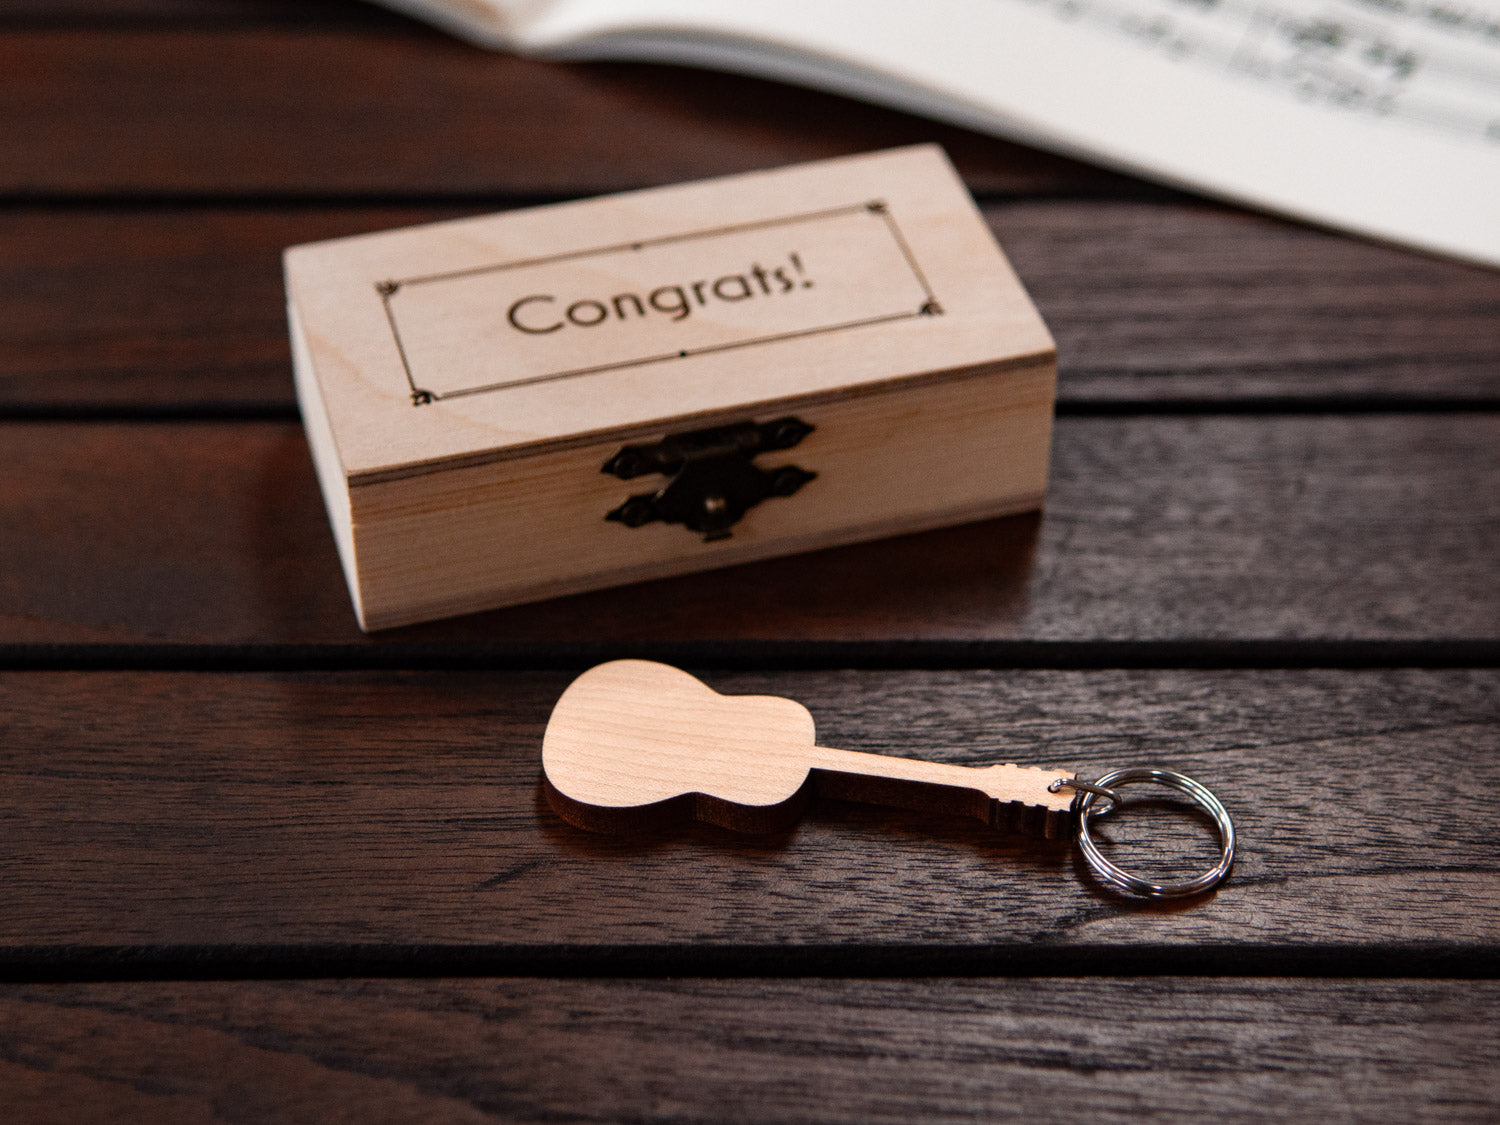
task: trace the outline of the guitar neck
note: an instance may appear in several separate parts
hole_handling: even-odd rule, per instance
[[[1008,764],[973,767],[814,746],[808,755],[818,793],[832,798],[911,809],[943,815],[976,817],[998,829],[1024,831],[1052,838],[1066,832],[1075,793],[1066,788],[1054,793],[1047,788],[1059,779],[1072,779],[1072,771]]]

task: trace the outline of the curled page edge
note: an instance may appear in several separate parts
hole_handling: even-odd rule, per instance
[[[556,59],[644,61],[698,66],[765,77],[876,102],[1087,161],[1189,191],[1341,231],[1494,267],[1500,263],[1500,148],[1431,139],[1417,131],[1301,105],[1220,76],[1188,76],[1187,87],[1197,84],[1218,97],[1212,111],[1180,97],[1183,79],[1157,60],[1145,63],[1128,95],[1091,98],[1078,92],[1098,72],[1143,65],[1130,51],[1046,26],[1022,9],[998,16],[994,7],[953,0],[925,0],[923,25],[950,29],[911,37],[909,13],[899,4],[863,3],[859,36],[850,36],[847,6],[778,0],[735,6],[697,0],[376,0],[441,24],[481,45]],[[1269,126],[1281,129],[1282,159],[1256,159],[1255,134]],[[977,34],[1002,20],[1026,48]],[[1063,78],[1036,55],[1078,62]],[[1387,145],[1405,152],[1382,167]],[[1133,126],[1120,103],[1135,104]],[[1189,143],[1181,136],[1202,129]]]
[[[534,19],[545,2],[515,0],[371,0],[377,4],[430,24],[482,47],[500,50],[522,50],[519,28],[529,20]]]

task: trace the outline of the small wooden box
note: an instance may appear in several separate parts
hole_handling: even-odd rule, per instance
[[[1044,500],[1056,360],[1049,334],[941,149],[922,146],[295,247],[284,256],[298,399],[360,625],[373,629],[1036,508]]]

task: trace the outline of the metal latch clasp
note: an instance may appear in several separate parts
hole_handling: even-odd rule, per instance
[[[661,473],[671,478],[661,489],[632,496],[604,517],[636,528],[655,521],[681,524],[712,541],[729,537],[731,528],[751,507],[772,496],[790,496],[818,474],[790,465],[765,470],[752,463],[759,453],[789,449],[800,443],[815,428],[790,415],[765,423],[749,422],[670,435],[655,444],[626,445],[605,463],[601,471],[625,480],[650,473]]]

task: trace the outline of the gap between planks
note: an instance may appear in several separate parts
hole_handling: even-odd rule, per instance
[[[0,984],[38,983],[335,980],[351,978],[397,980],[486,978],[608,980],[724,980],[860,979],[871,980],[1173,977],[1333,980],[1372,979],[1500,981],[1500,942],[1482,945],[1437,941],[1372,947],[1332,945],[1293,949],[1211,945],[1123,947],[1112,945],[1035,949],[921,945],[852,946],[718,945],[605,946],[359,945],[166,945],[6,947],[0,950]]]
[[[1500,397],[1481,396],[1465,397],[1251,397],[1236,400],[1206,399],[1068,399],[1057,402],[1054,415],[1062,418],[1213,417],[1457,415],[1500,413]],[[300,422],[295,406],[282,401],[207,401],[168,403],[0,403],[0,423],[65,423],[134,424],[196,422],[213,423],[265,422]]]
[[[1193,639],[1162,641],[772,641],[749,638],[735,641],[504,643],[418,644],[387,642],[376,645],[304,644],[0,644],[0,672],[115,671],[230,673],[376,671],[579,671],[611,659],[648,659],[701,670],[750,671],[772,668],[783,671],[874,670],[886,671],[1129,670],[1279,670],[1486,669],[1500,667],[1500,640],[1245,640]]]

